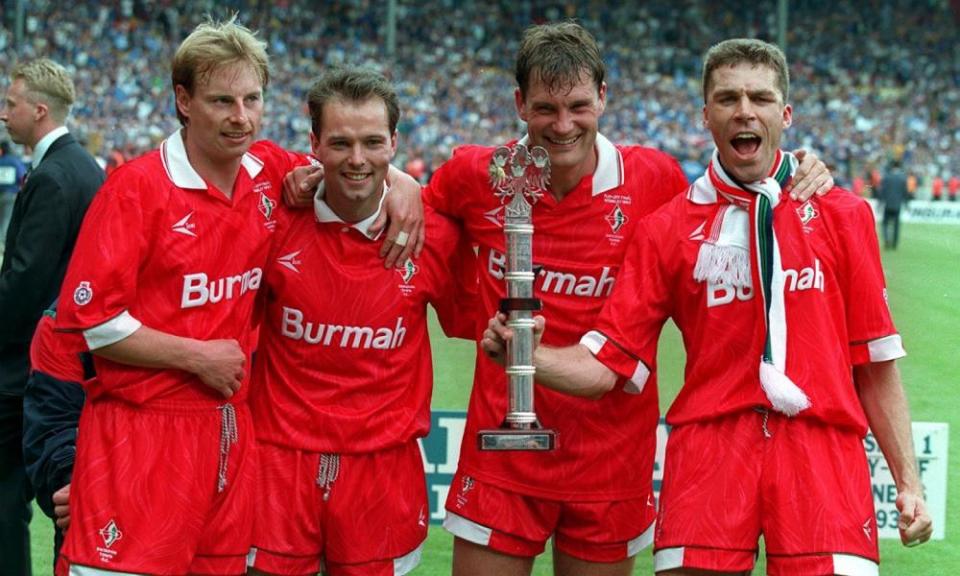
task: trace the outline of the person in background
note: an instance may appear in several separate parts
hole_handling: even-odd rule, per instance
[[[22,453],[23,395],[29,372],[29,354],[30,342],[42,313],[56,297],[72,254],[81,223],[91,201],[104,179],[104,174],[91,154],[80,145],[65,125],[76,96],[73,80],[63,67],[47,58],[19,63],[14,67],[0,116],[13,142],[33,149],[32,168],[16,199],[7,233],[3,262],[0,268],[0,554],[10,574],[30,574],[29,527],[32,510],[28,501],[33,497],[25,474]]]

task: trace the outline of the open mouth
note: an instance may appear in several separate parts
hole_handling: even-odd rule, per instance
[[[365,180],[373,174],[371,173],[344,173],[343,175],[346,180],[357,182],[361,182]]]
[[[250,133],[245,131],[241,131],[239,132],[222,132],[222,135],[229,139],[234,140],[242,140],[246,138]]]
[[[730,141],[731,145],[738,154],[742,156],[751,156],[757,152],[763,140],[758,135],[747,132],[739,133]]]

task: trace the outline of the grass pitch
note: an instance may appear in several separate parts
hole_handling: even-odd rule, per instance
[[[892,310],[909,355],[899,363],[911,405],[913,419],[919,421],[949,422],[951,430],[949,457],[946,540],[930,542],[918,548],[906,550],[897,541],[881,540],[881,575],[892,576],[924,574],[950,576],[960,573],[960,495],[960,398],[957,394],[959,365],[957,348],[960,343],[960,226],[904,224],[900,250],[883,254]],[[436,382],[433,407],[445,409],[465,409],[470,392],[474,347],[471,343],[447,340],[438,335],[433,342]],[[683,356],[679,334],[670,324],[662,337],[659,362],[662,410],[666,410],[681,385]],[[450,574],[452,538],[439,527],[432,525],[421,565],[414,573],[425,576]],[[32,528],[34,572],[38,575],[51,574],[52,525],[37,508]],[[652,575],[652,556],[648,550],[639,555],[634,573],[638,575]],[[537,559],[534,573],[538,576],[553,574],[549,553]],[[766,573],[762,556],[753,574]]]

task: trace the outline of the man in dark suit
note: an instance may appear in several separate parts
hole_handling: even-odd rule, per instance
[[[883,208],[882,228],[884,248],[888,250],[896,250],[899,242],[900,214],[904,205],[909,199],[909,191],[907,181],[907,176],[902,169],[901,161],[894,159],[890,164],[882,179],[879,189],[878,199],[882,202]]]
[[[92,156],[71,135],[64,124],[75,98],[75,90],[72,81],[64,68],[48,59],[20,63],[14,68],[0,117],[13,141],[33,149],[32,169],[16,201],[6,237],[6,249],[0,273],[0,553],[6,574],[30,574],[29,535],[31,489],[25,475],[22,453],[23,396],[29,370],[29,344],[43,310],[56,298],[85,212],[94,194],[104,180],[104,173]]]

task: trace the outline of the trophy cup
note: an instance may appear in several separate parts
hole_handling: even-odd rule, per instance
[[[489,169],[494,192],[504,203],[509,202],[505,208],[506,271],[505,275],[507,294],[500,302],[500,311],[509,315],[507,326],[513,330],[513,337],[508,344],[505,370],[508,378],[508,411],[500,428],[481,430],[478,437],[480,451],[508,451],[519,450],[542,451],[552,450],[556,443],[556,431],[542,428],[534,411],[534,381],[535,369],[533,365],[534,325],[533,313],[541,309],[541,301],[533,296],[534,275],[532,256],[532,206],[543,194],[549,182],[550,172],[549,156],[545,149],[538,146],[528,150],[523,144],[512,148],[504,146],[495,149]]]

